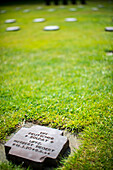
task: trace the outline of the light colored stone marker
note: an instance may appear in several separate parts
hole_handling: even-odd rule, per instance
[[[54,9],[50,8],[52,9],[48,9],[48,12],[54,12],[56,10]]]
[[[110,51],[106,53],[108,56],[112,56],[113,55],[113,51]]]
[[[45,32],[46,31],[50,31],[59,30],[61,28],[58,26],[48,26],[44,27]]]
[[[2,14],[6,13],[6,10],[1,10],[0,13]]]
[[[93,11],[97,11],[100,10],[96,7],[93,7],[92,9]]]
[[[85,7],[81,5],[79,5],[78,8],[82,8],[81,9]]]
[[[107,27],[106,26],[105,31],[113,32],[113,27]]]
[[[16,19],[8,19],[4,22],[7,23],[12,23],[16,22]]]
[[[30,11],[30,9],[26,9],[22,12],[25,13],[31,12]]]
[[[40,10],[44,8],[40,6],[35,9]]]
[[[65,9],[65,6],[61,6],[58,8]]]
[[[20,7],[16,7],[16,11],[20,10],[22,8]]]
[[[66,18],[65,21],[68,22],[74,22],[78,20],[75,18]]]
[[[76,8],[71,8],[68,10],[73,12],[77,10]]]
[[[98,8],[103,8],[105,6],[100,4],[99,3]]]
[[[7,26],[6,31],[16,31],[20,30],[20,27],[19,26],[16,26],[12,27],[8,27]]]
[[[44,22],[46,20],[43,18],[37,18],[32,21],[34,22]]]

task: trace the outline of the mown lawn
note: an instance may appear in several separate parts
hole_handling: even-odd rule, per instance
[[[28,121],[32,121],[38,124],[61,129],[66,129],[72,132],[80,133],[79,137],[82,141],[81,148],[71,156],[63,161],[63,166],[58,168],[64,170],[87,169],[112,169],[113,133],[112,125],[113,123],[113,113],[112,74],[113,55],[107,55],[105,51],[113,50],[113,33],[104,31],[105,26],[113,26],[113,3],[101,3],[105,6],[97,11],[92,11],[91,8],[96,7],[99,3],[89,1],[87,5],[82,10],[76,6],[77,10],[76,12],[70,12],[69,8],[75,6],[69,5],[64,9],[53,6],[48,7],[44,6],[43,10],[36,10],[37,5],[19,5],[22,9],[18,11],[14,9],[18,6],[8,6],[0,7],[0,9],[7,9],[6,13],[0,15],[0,72],[1,70],[0,81],[1,92],[0,99],[0,137],[1,141],[6,139],[24,120]],[[47,25],[60,25],[60,30],[48,32],[42,30]],[[5,29],[9,26],[17,26],[21,26],[21,30],[16,32],[6,32]],[[33,23],[32,20],[40,17],[46,19],[46,22],[40,23]],[[65,22],[64,19],[69,17],[74,17],[78,19],[78,22]],[[11,24],[5,24],[4,21],[11,18],[15,18],[18,22]],[[12,165],[5,165],[1,163],[0,168],[5,169],[8,167],[13,170]],[[22,11],[28,8],[32,10],[28,13],[23,13]],[[46,10],[50,8],[56,8],[56,11],[52,12]]]

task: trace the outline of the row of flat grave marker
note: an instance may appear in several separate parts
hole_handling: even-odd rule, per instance
[[[35,169],[43,169],[44,165],[55,166],[56,166],[60,158],[59,156],[61,156],[66,152],[69,147],[69,139],[68,141],[67,137],[63,136],[63,132],[60,130],[47,127],[43,126],[36,125],[29,128],[21,128],[7,143],[6,141],[5,148],[6,158],[14,163],[22,163],[26,166],[30,166]]]
[[[47,26],[45,27],[44,28],[45,31],[59,30],[61,28],[58,26]],[[20,30],[20,27],[18,26],[12,26],[14,27],[10,27],[6,28],[6,31],[16,31]],[[38,22],[42,22],[46,21],[45,18],[37,18],[33,20],[33,22],[38,23]],[[68,22],[75,22],[78,20],[75,18],[66,18],[65,21]],[[16,22],[16,19],[8,19],[4,22],[7,24]],[[105,31],[113,32],[113,27],[107,27],[106,26]]]
[[[58,30],[61,28],[58,26],[54,25],[52,26],[48,26],[44,27],[44,29],[42,30],[49,31],[53,31]],[[14,27],[10,27],[6,28],[6,31],[16,31],[20,30],[20,27],[18,26],[12,26]],[[44,22],[45,20],[45,18],[37,18],[32,21],[36,23],[39,22]],[[75,22],[78,20],[75,18],[66,18],[65,21],[68,22]],[[17,21],[14,19],[9,19],[4,22],[6,23],[13,23]]]
[[[45,26],[43,30],[46,31],[50,31],[59,30],[60,28],[60,27],[56,25],[51,25],[53,26]],[[12,27],[8,27],[7,26],[6,31],[16,31],[20,30],[20,27],[18,26],[14,26]],[[66,18],[65,21],[70,22],[77,21],[77,19],[73,18]],[[106,26],[105,31],[112,32],[113,32],[113,27],[107,27]],[[35,22],[44,22],[42,21],[37,20],[39,21],[37,21],[36,19]]]
[[[37,23],[38,22],[44,22],[45,20],[45,18],[37,18],[32,21]]]
[[[100,4],[99,3],[98,7],[96,7],[90,8],[94,11],[98,11],[100,9],[98,8],[103,8],[104,6]],[[24,8],[23,13],[27,13],[31,11],[30,9],[25,9]],[[57,9],[52,8],[47,10],[50,12],[53,12]],[[7,12],[7,10],[0,10],[0,13],[3,14]],[[74,8],[69,8],[69,11],[75,11],[78,9]],[[42,10],[44,8],[40,6],[36,8],[38,10]],[[15,10],[17,11],[21,10],[21,7],[16,7]],[[81,5],[80,5],[76,7],[79,8],[81,9],[85,7]],[[59,6],[60,10],[61,9],[67,8],[64,6]]]

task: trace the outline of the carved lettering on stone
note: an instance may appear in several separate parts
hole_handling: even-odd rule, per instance
[[[61,154],[69,147],[69,142],[67,138],[68,137],[62,136],[62,131],[55,129],[50,128],[42,126],[36,125],[37,126],[33,126],[30,128],[21,128],[5,145],[5,149],[7,158],[9,159],[16,160],[16,162],[23,162],[28,165],[30,165],[34,167],[36,167],[40,164],[44,164],[45,163],[49,164],[50,159],[51,161],[50,165],[54,164],[52,165],[56,164],[58,157]]]

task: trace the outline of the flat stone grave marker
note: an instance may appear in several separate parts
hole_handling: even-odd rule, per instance
[[[15,8],[17,12],[19,10],[22,8],[20,7],[17,7]]]
[[[44,22],[46,20],[43,18],[37,18],[32,21],[34,22]]]
[[[27,9],[23,10],[23,13],[27,13],[30,12],[30,9]]]
[[[56,10],[54,9],[50,8],[52,9],[48,9],[48,12],[54,12]]]
[[[0,13],[2,14],[6,13],[6,10],[1,10]]]
[[[93,7],[92,10],[93,11],[97,11],[100,10],[96,7]]]
[[[107,27],[106,26],[105,31],[113,32],[113,27]]]
[[[44,8],[40,6],[35,9],[40,10]]]
[[[99,3],[98,8],[103,8],[105,6],[100,4]]]
[[[8,27],[7,26],[6,31],[16,31],[20,30],[20,27],[18,26],[14,26],[12,27]]]
[[[68,22],[76,22],[78,20],[75,18],[66,18],[65,21]]]
[[[5,150],[6,156],[8,160],[12,160],[15,163],[19,163],[23,162],[26,166],[30,165],[34,168],[41,169],[45,163],[46,166],[47,165],[53,166],[56,165],[60,155],[62,154],[68,149],[69,145],[69,141],[66,136],[62,136],[62,131],[60,130],[50,128],[43,126],[36,125],[29,128],[21,128],[5,145]]]
[[[68,10],[73,12],[77,10],[76,8],[71,8]]]
[[[106,53],[108,56],[112,56],[113,55],[113,51],[109,51]]]
[[[12,23],[16,22],[16,19],[9,19],[5,20],[5,23]]]
[[[79,5],[78,8],[82,8],[81,9],[85,7],[81,5]]]
[[[65,9],[65,6],[61,6],[58,8],[62,9]]]
[[[58,27],[60,26],[48,26],[44,27],[44,30],[47,31],[53,31],[61,29]]]

